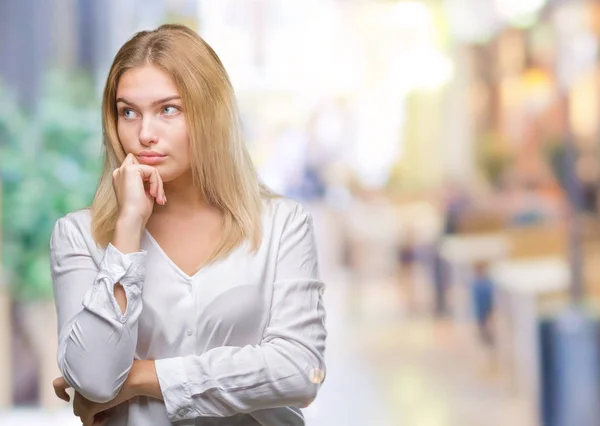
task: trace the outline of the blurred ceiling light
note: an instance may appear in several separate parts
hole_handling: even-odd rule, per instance
[[[444,0],[444,9],[447,19],[449,30],[453,37],[462,42],[487,42],[491,37],[499,28],[499,22],[495,12],[494,5],[491,1],[473,0]]]
[[[392,64],[391,71],[388,76],[389,80],[387,87],[395,89],[396,93],[404,93],[416,90],[430,90],[438,88],[450,81],[454,74],[454,65],[448,56],[431,46],[418,46],[407,52],[402,52]]]
[[[445,55],[438,51],[431,50],[429,51],[423,51],[419,58],[421,67],[420,69],[415,66],[414,85],[415,88],[430,89],[434,89],[439,87],[450,81],[454,73],[454,69],[452,61]]]
[[[388,22],[394,25],[408,28],[412,27],[417,28],[429,27],[433,24],[431,15],[427,6],[421,2],[413,1],[404,1],[396,4],[389,15],[387,15],[389,19]]]
[[[387,59],[382,65],[386,70],[384,79],[380,81],[389,91],[398,94],[405,94],[413,90],[424,89],[434,89],[440,87],[452,78],[454,70],[452,62],[438,47],[439,29],[432,12],[432,8],[423,2],[415,1],[403,1],[396,3],[383,3],[372,9],[374,13],[371,17],[373,28],[381,37],[381,49]]]
[[[528,26],[534,23],[537,14],[548,0],[495,0],[496,9],[501,19],[505,20],[515,25],[522,26]]]
[[[363,97],[357,107],[356,139],[353,149],[351,162],[360,182],[367,187],[375,188],[383,186],[389,179],[393,165],[401,153],[403,144],[399,143],[405,115],[403,99],[391,97],[388,91],[382,89],[377,92],[371,92]]]

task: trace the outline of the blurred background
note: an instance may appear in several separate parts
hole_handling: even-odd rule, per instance
[[[315,218],[322,274],[327,284],[328,374],[318,399],[304,411],[309,426],[593,426],[600,424],[600,336],[597,305],[600,294],[600,224],[598,219],[600,163],[600,1],[592,0],[53,0],[0,0],[0,181],[2,273],[0,280],[0,425],[77,425],[70,406],[54,397],[51,382],[59,373],[56,364],[56,323],[48,261],[48,239],[57,218],[91,204],[101,166],[100,96],[111,61],[119,47],[136,32],[171,21],[195,28],[219,53],[236,88],[246,140],[263,180],[275,190],[304,204]]]

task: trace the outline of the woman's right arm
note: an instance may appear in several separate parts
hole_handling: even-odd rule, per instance
[[[109,244],[98,267],[93,260],[80,229],[72,219],[66,216],[56,222],[50,241],[50,261],[59,331],[58,365],[65,380],[85,398],[95,402],[108,402],[117,395],[128,375],[133,361],[137,340],[138,319],[142,309],[141,293],[145,275],[145,252],[138,249],[144,226],[129,222],[120,221],[115,231],[113,242]]]
[[[141,237],[156,202],[164,205],[166,201],[162,180],[156,168],[140,164],[131,152],[119,167],[113,171],[113,185],[119,209],[119,214],[112,241],[107,247],[98,268],[93,260],[80,228],[67,216],[58,220],[52,234],[50,244],[50,259],[59,333],[58,364],[66,382],[87,399],[94,402],[108,402],[118,394],[126,379],[132,366],[137,342],[138,319],[142,309],[142,288],[145,278],[145,252],[140,250]],[[145,189],[144,181],[150,183]]]

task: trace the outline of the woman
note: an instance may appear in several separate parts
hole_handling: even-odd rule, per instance
[[[180,25],[164,25],[156,30],[139,32],[119,50],[110,70],[103,97],[103,125],[106,154],[103,174],[91,208],[70,213],[57,221],[50,240],[50,257],[59,327],[58,363],[63,376],[53,382],[57,395],[68,401],[67,386],[75,388],[74,411],[85,425],[212,425],[304,425],[299,408],[311,404],[324,378],[325,314],[322,303],[323,283],[319,280],[311,217],[296,202],[277,197],[260,184],[240,135],[235,96],[226,72],[214,51],[193,31]]]

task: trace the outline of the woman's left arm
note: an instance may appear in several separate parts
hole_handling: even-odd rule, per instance
[[[326,335],[323,297],[324,283],[318,278],[317,257],[311,217],[299,206],[289,215],[280,241],[270,318],[260,345],[237,347],[219,347],[202,354],[156,360],[153,365],[147,365],[145,377],[138,386],[140,394],[164,400],[170,421],[174,422],[201,416],[226,417],[242,412],[250,412],[261,409],[287,406],[306,407],[313,401],[325,376],[324,354]]]

